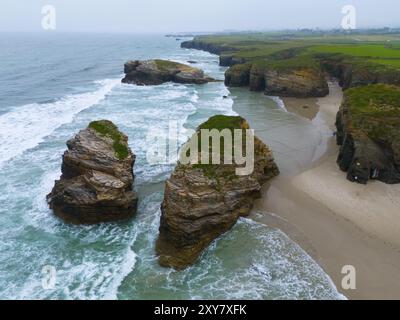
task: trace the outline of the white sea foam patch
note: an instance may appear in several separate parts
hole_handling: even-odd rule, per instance
[[[267,96],[276,103],[280,108],[286,112],[288,112],[285,105],[283,101],[280,97],[276,96]]]
[[[218,97],[213,100],[213,104],[216,110],[222,112],[226,115],[231,116],[238,116],[239,114],[233,110],[233,105],[234,103],[233,99],[229,96],[230,92],[227,87],[223,86],[220,93],[219,97]]]
[[[108,79],[96,82],[100,86],[96,91],[73,95],[66,96],[57,101],[50,103],[39,104],[35,103],[18,107],[0,117],[0,166],[5,162],[21,154],[26,150],[33,148],[43,141],[43,139],[59,127],[64,124],[71,122],[76,114],[98,103],[105,98],[108,93],[120,82],[120,79]]]

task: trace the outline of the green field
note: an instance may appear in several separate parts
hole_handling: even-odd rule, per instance
[[[278,67],[283,67],[286,63],[288,67],[298,64],[311,66],[315,64],[314,59],[318,59],[318,55],[325,54],[340,55],[342,58],[359,65],[365,65],[366,61],[373,69],[382,66],[392,69],[400,69],[400,34],[390,34],[386,35],[382,34],[338,35],[327,35],[319,34],[315,35],[305,32],[297,32],[291,33],[277,32],[275,33],[257,33],[222,35],[212,35],[196,37],[196,40],[224,48],[225,53],[248,62],[256,62],[260,63],[268,61],[267,65],[274,65]]]
[[[375,117],[379,113],[386,115],[394,115],[400,118],[400,88],[393,86],[381,84],[375,84],[377,85],[372,85],[348,89],[346,93],[347,98],[351,106],[351,110],[352,114],[366,114],[373,113]]]
[[[396,46],[394,47],[388,46],[384,44],[353,44],[351,45],[318,45],[310,47],[308,50],[311,54],[320,53],[341,54],[346,56],[360,59],[361,57],[365,61],[369,61],[373,64],[381,64],[390,67],[400,67],[400,47]]]
[[[347,55],[359,57],[380,58],[393,58],[400,59],[400,50],[388,47],[384,45],[372,44],[368,44],[358,45],[354,44],[352,45],[335,45],[315,46],[309,49],[312,52],[320,52],[335,53],[339,53]]]
[[[392,141],[400,138],[400,87],[381,84],[370,85],[348,89],[345,93],[346,99],[352,118],[350,125],[355,131],[360,130],[367,133],[367,135],[376,141]]]

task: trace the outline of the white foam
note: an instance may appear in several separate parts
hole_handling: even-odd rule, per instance
[[[299,257],[303,262],[304,269],[308,271],[308,274],[315,273],[319,274],[319,276],[324,278],[324,280],[328,283],[335,293],[337,295],[334,297],[330,297],[340,300],[348,300],[345,296],[339,292],[333,281],[330,277],[322,268],[318,263],[314,261],[310,255],[302,248],[282,231],[279,229],[273,229],[276,234],[280,235],[280,238],[292,244],[290,250],[295,250],[301,253],[302,257]],[[267,281],[271,281],[270,271],[264,265],[259,263],[255,263],[250,269],[250,273],[256,273],[262,275]],[[254,226],[260,226],[264,227],[264,225],[258,222],[248,218],[243,217],[238,221]],[[309,292],[310,296],[310,299],[316,299],[318,296],[318,294]],[[281,286],[287,286],[283,281]],[[267,242],[272,244],[270,238]],[[278,243],[273,245],[278,246]],[[281,298],[287,298],[286,296]],[[282,281],[281,279],[278,281]]]
[[[0,116],[0,166],[5,162],[21,154],[25,151],[34,147],[41,143],[45,137],[51,134],[55,130],[62,125],[71,122],[76,114],[98,103],[105,98],[108,93],[120,82],[120,79],[107,79],[97,82],[101,87],[95,91],[86,93],[66,96],[55,102],[51,103],[37,104],[37,103],[20,106],[9,112]]]
[[[276,103],[280,108],[286,112],[288,112],[288,110],[287,110],[285,105],[283,101],[280,97],[276,96],[267,96]]]
[[[129,247],[127,252],[119,269],[112,277],[112,282],[109,287],[103,299],[108,300],[117,300],[118,289],[125,277],[129,275],[134,268],[136,263],[137,258],[137,254]],[[131,243],[132,246],[136,239],[136,238]]]

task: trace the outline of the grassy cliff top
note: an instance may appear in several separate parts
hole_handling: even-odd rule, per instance
[[[231,116],[217,115],[210,118],[205,122],[199,126],[198,130],[204,129],[213,130],[211,129],[216,129],[220,131],[224,129],[228,129],[232,131],[236,129],[248,129],[248,127],[247,123],[245,119],[239,116]]]
[[[345,91],[345,103],[349,109],[350,113],[350,117],[349,126],[354,133],[364,132],[371,138],[376,141],[383,141],[389,144],[396,140],[400,140],[400,87],[390,85],[378,84],[352,88]]]
[[[113,139],[113,146],[115,153],[116,157],[120,160],[126,159],[128,157],[129,153],[128,145],[125,136],[121,133],[116,125],[110,121],[106,120],[101,120],[97,121],[94,121],[89,124],[89,128],[94,130],[101,135]]]
[[[223,165],[224,153],[224,140],[222,139],[220,146],[220,150],[213,150],[211,141],[210,141],[208,153],[218,152],[221,160],[221,164],[212,164],[210,155],[210,164],[194,164],[192,168],[200,169],[206,177],[220,182],[226,180],[232,180],[236,179],[235,170],[236,165]],[[225,129],[232,131],[236,129],[240,129],[242,130],[249,129],[249,125],[245,119],[239,116],[231,116],[217,115],[210,118],[198,127],[197,131],[191,139],[197,136],[198,142],[198,151],[201,152],[201,129],[211,130],[215,129],[220,132]],[[244,133],[243,136],[242,145],[244,146],[246,142],[246,137]],[[232,145],[232,155],[234,146]]]
[[[389,69],[400,70],[400,35],[391,33],[387,34],[332,34],[324,35],[323,33],[297,32],[290,33],[280,32],[269,32],[264,33],[249,33],[225,35],[211,35],[195,37],[194,41],[205,43],[223,48],[233,56],[249,62],[266,63],[269,67],[284,68],[287,61],[286,68],[292,68],[300,64],[302,68],[305,65],[313,67],[321,54],[328,56],[340,55],[342,61],[362,66],[366,64],[375,69],[382,67]]]
[[[382,84],[376,84],[372,85],[357,87],[346,90],[345,94],[350,110],[353,115],[360,114],[373,114],[374,116],[383,115],[391,115],[400,117],[400,87]]]
[[[156,65],[159,70],[171,70],[178,69],[182,71],[197,71],[198,69],[191,67],[191,66],[176,62],[168,60],[155,59],[154,61]]]

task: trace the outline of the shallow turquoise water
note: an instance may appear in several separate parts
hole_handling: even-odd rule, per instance
[[[118,299],[243,298],[254,299],[321,298],[334,299],[340,297],[328,277],[311,258],[281,232],[244,219],[230,232],[216,240],[198,263],[184,271],[177,272],[159,267],[154,252],[154,243],[157,236],[164,181],[174,168],[173,162],[161,165],[150,165],[146,160],[146,152],[151,144],[148,139],[167,131],[170,121],[175,121],[180,131],[179,144],[186,140],[185,128],[193,128],[213,114],[232,114],[232,99],[223,99],[229,92],[222,83],[211,83],[203,86],[168,84],[155,87],[140,87],[120,84],[124,62],[129,59],[165,58],[183,62],[194,59],[209,75],[222,79],[225,68],[219,67],[217,57],[202,51],[180,49],[177,40],[160,36],[104,35],[23,35],[1,34],[0,42],[0,194],[0,299],[56,298],[67,299]],[[69,226],[55,218],[47,207],[45,197],[60,174],[61,156],[66,147],[65,142],[91,121],[104,118],[114,121],[129,137],[129,143],[137,156],[135,186],[140,196],[139,211],[136,217],[129,222],[92,226]],[[264,108],[268,115],[268,123],[283,128],[288,125],[305,131],[312,130],[309,123],[288,115],[271,99]],[[271,143],[279,162],[284,162],[279,145],[295,143],[292,131],[280,130],[270,134]],[[56,283],[54,288],[44,290],[42,268],[47,265],[56,268]],[[249,103],[241,103],[243,115],[254,107],[255,96],[248,96]]]

